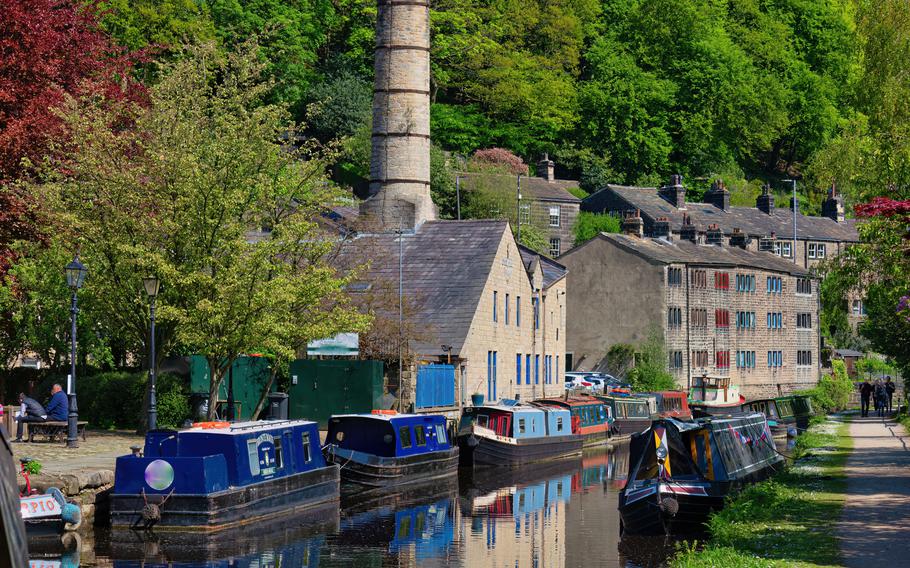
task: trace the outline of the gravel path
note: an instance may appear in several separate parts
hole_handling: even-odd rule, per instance
[[[847,496],[838,530],[844,565],[848,567],[897,566],[910,566],[910,437],[901,425],[893,421],[870,417],[864,418],[855,417],[850,426],[850,434],[853,439],[853,450],[846,464],[847,484]]]

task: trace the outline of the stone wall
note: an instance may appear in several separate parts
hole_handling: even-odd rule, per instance
[[[566,278],[545,289],[540,289],[540,327],[534,331],[532,299],[535,295],[535,288],[542,288],[542,276],[538,270],[533,287],[522,261],[519,250],[510,231],[505,231],[475,313],[474,318],[460,356],[464,360],[465,372],[463,402],[469,402],[471,393],[478,392],[487,396],[488,388],[487,352],[495,351],[497,355],[496,378],[496,398],[514,398],[519,395],[522,400],[530,400],[544,396],[553,396],[563,393],[566,331]],[[546,356],[552,356],[553,381],[545,385],[543,368]],[[521,354],[521,383],[516,380],[516,357]],[[530,384],[528,385],[526,369],[529,354],[532,367]],[[534,379],[533,362],[539,357],[538,380]],[[493,322],[493,305],[494,291],[497,304],[497,319]],[[505,306],[507,297],[509,305],[507,320]]]
[[[671,369],[681,387],[687,388],[693,378],[705,374],[712,376],[728,376],[747,398],[774,396],[814,386],[818,382],[819,350],[817,295],[817,282],[812,282],[812,295],[796,294],[797,278],[787,274],[762,270],[751,267],[719,268],[694,264],[675,264],[664,267],[664,271],[674,268],[682,270],[683,280],[680,286],[664,285],[664,296],[667,308],[676,307],[681,308],[682,322],[680,326],[670,326],[668,316],[664,316],[664,328],[668,353],[682,351],[683,367]],[[736,275],[755,276],[756,292],[737,292]],[[755,312],[755,328],[737,328],[736,312]],[[755,352],[755,367],[737,367],[737,351]],[[782,278],[782,293],[767,293],[768,276]],[[768,312],[782,314],[782,329],[767,328]],[[783,362],[781,367],[768,366],[768,351],[781,351]],[[796,320],[799,313],[810,313],[811,329],[797,329]],[[715,274],[726,274],[729,279],[729,290],[715,288]],[[812,365],[797,365],[797,351],[810,351]],[[692,319],[693,310],[706,310],[706,326],[697,325]],[[725,310],[729,315],[729,326],[717,326],[717,310]],[[708,366],[696,366],[696,351],[708,351]],[[717,367],[718,351],[729,353],[729,367]],[[694,285],[696,271],[704,271],[706,286],[702,288]]]
[[[572,250],[560,258],[560,262],[568,267],[570,276],[568,287],[567,351],[572,354],[574,370],[605,370],[605,358],[610,346],[619,343],[638,344],[646,339],[651,325],[662,329],[666,307],[663,292],[664,273],[662,267],[596,238]]]
[[[532,224],[543,229],[548,241],[555,238],[560,240],[560,254],[565,253],[574,246],[574,226],[580,210],[580,203],[547,201],[533,201],[530,210]],[[550,226],[549,208],[556,206],[560,207],[560,221],[558,227]]]

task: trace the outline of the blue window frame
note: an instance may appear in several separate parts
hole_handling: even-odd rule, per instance
[[[534,359],[534,383],[535,385],[539,384],[539,378],[540,356],[535,354]]]
[[[539,298],[532,298],[533,315],[534,323],[534,330],[539,329],[540,325],[539,320]]]
[[[556,355],[555,374],[554,372],[555,379],[555,381],[558,385],[559,381],[560,374],[559,365],[559,355]]]
[[[488,366],[487,379],[488,385],[487,397],[489,401],[493,402],[497,400],[497,351],[488,351]]]
[[[522,360],[522,354],[518,353],[516,356],[516,384],[521,384],[521,380],[522,376],[521,372]]]
[[[526,384],[529,385],[531,384],[531,356],[529,353],[526,357],[525,366],[526,380]]]

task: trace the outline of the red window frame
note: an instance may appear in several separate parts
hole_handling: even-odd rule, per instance
[[[729,273],[723,272],[715,272],[715,289],[729,290]]]
[[[730,351],[717,351],[715,354],[715,364],[716,368],[721,369],[729,369],[730,365]]]
[[[724,309],[715,309],[715,323],[717,328],[729,328],[729,311]]]

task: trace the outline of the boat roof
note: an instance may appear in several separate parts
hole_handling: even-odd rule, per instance
[[[603,401],[593,397],[582,397],[572,396],[574,397],[562,398],[548,398],[535,400],[534,403],[543,404],[553,404],[563,406],[585,406],[595,404],[603,404]]]
[[[533,413],[537,412],[541,413],[550,412],[557,412],[565,410],[557,408],[549,407],[537,406],[524,403],[518,403],[514,404],[487,404],[480,406],[474,408],[479,409],[483,408],[487,409],[513,413],[517,414],[524,413]]]
[[[316,422],[305,420],[264,420],[262,421],[249,421],[229,423],[225,426],[209,428],[204,428],[196,425],[186,430],[181,431],[178,433],[182,435],[189,434],[199,434],[244,435],[253,432],[259,432],[284,427],[311,425],[315,425]]]
[[[388,422],[399,419],[418,419],[438,417],[445,417],[441,415],[431,414],[409,414],[405,413],[399,414],[373,414],[363,413],[359,414],[356,413],[352,414],[331,415],[330,419],[343,418],[363,418],[379,420]]]

